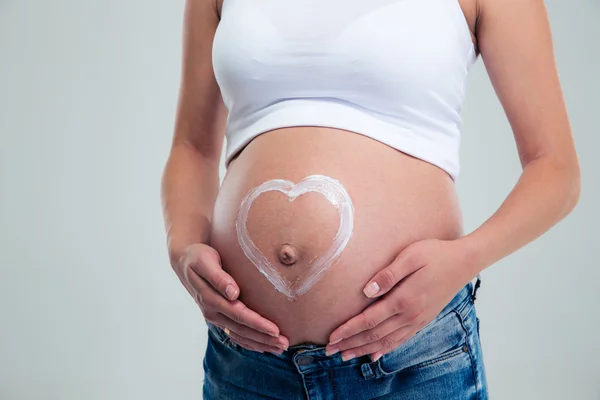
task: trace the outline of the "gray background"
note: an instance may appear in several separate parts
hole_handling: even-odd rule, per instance
[[[0,399],[95,400],[201,398],[203,352],[207,337],[201,313],[168,265],[159,195],[160,179],[171,141],[179,79],[183,2],[60,0],[50,1],[0,0]],[[559,71],[582,166],[582,197],[575,211],[539,239],[485,270],[477,305],[491,394],[493,399],[600,399],[599,288],[598,248],[600,144],[597,127],[600,60],[600,3],[596,0],[549,1],[548,5]],[[494,212],[515,183],[521,171],[510,127],[489,81],[481,59],[472,69],[467,95],[461,155],[462,172],[457,183],[468,233]]]

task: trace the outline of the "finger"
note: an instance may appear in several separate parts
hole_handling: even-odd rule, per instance
[[[395,349],[416,333],[413,326],[406,326],[396,330],[377,341],[358,347],[346,350],[341,353],[341,356],[344,361],[357,357],[372,353],[377,354],[377,352],[388,352]]]
[[[204,251],[199,253],[195,252],[188,252],[184,258],[183,266],[184,270],[184,276],[188,281],[191,270],[211,284],[212,287],[218,291],[221,295],[230,300],[235,300],[239,294],[240,290],[234,279],[226,272],[222,268],[220,256],[217,251],[209,247]]]
[[[349,349],[356,348],[378,341],[384,337],[398,329],[408,325],[408,324],[401,315],[394,315],[374,328],[369,330],[364,331],[343,340],[333,345],[329,344],[326,348],[326,353],[329,355]]]
[[[332,345],[340,342],[345,339],[355,335],[361,332],[373,329],[381,323],[397,313],[393,302],[389,299],[382,299],[369,306],[366,310],[346,322],[332,332],[330,336],[330,344]]]
[[[273,337],[255,330],[244,325],[239,324],[219,312],[214,318],[212,322],[219,326],[227,327],[230,331],[235,333],[240,336],[271,347],[276,347],[285,350],[289,347],[289,343],[288,339],[280,335],[278,338]]]
[[[249,309],[240,300],[229,301],[224,298],[210,285],[195,273],[191,273],[189,276],[192,284],[198,293],[200,298],[201,304],[208,309],[221,313],[238,324],[244,325],[274,337],[280,337],[279,329],[276,324],[264,318],[257,313]]]
[[[377,273],[364,287],[363,292],[366,296],[371,298],[383,295],[393,288],[396,284],[406,277],[424,266],[424,265],[416,254],[410,252],[409,248],[401,252],[391,264]]]
[[[219,311],[223,314],[239,324],[247,326],[260,332],[262,332],[276,338],[281,337],[278,327],[272,322],[264,318],[254,311],[248,308],[245,304],[238,300],[232,302],[228,302],[223,299],[225,303],[220,305]]]
[[[251,346],[242,338],[235,339],[229,334],[228,336],[230,337],[232,341],[233,341],[240,346],[247,349],[248,350],[254,351],[258,351],[262,353],[262,351],[260,351]],[[223,329],[223,327],[219,327],[222,329]]]
[[[230,331],[229,336],[237,343],[244,347],[254,351],[262,352],[266,351],[279,354],[283,354],[283,350],[276,347],[266,345],[262,343],[256,342],[249,338],[243,337],[232,331]]]

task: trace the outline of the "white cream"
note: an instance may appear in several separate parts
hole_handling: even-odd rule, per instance
[[[322,277],[337,260],[352,236],[354,224],[354,208],[349,194],[340,182],[332,178],[322,175],[312,175],[303,179],[297,184],[287,180],[279,179],[270,180],[249,191],[242,201],[238,210],[236,221],[236,230],[239,243],[245,255],[274,286],[277,290],[286,296],[290,301],[305,293]],[[286,195],[291,203],[299,196],[311,192],[315,192],[324,196],[338,211],[340,220],[339,227],[330,247],[321,255],[314,258],[293,282],[281,276],[277,270],[256,246],[250,237],[246,224],[249,211],[254,201],[262,194],[271,191],[278,191]]]

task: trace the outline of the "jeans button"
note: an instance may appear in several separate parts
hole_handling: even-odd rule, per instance
[[[312,363],[313,361],[313,357],[309,356],[302,356],[298,358],[297,363],[302,366],[306,366]]]

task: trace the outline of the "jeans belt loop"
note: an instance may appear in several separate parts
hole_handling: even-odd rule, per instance
[[[373,364],[370,362],[364,362],[361,366],[361,371],[364,378],[366,380],[376,377],[373,371],[371,365]]]

